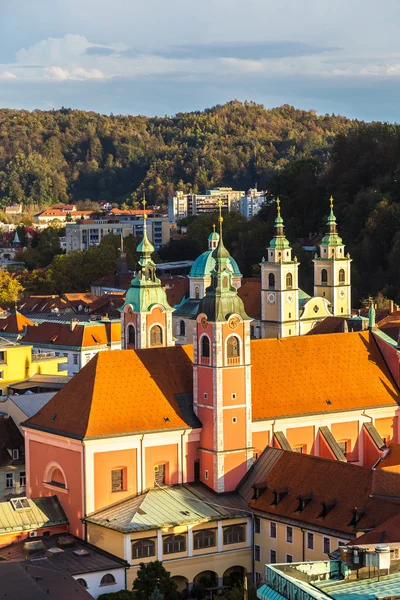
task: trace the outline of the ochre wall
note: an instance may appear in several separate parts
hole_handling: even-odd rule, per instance
[[[154,467],[158,464],[166,464],[166,479],[165,483],[171,485],[179,483],[178,462],[178,444],[170,444],[170,445],[147,447],[145,449],[145,462],[146,466],[145,481],[145,488],[154,487]]]
[[[137,492],[137,454],[136,449],[94,453],[95,510],[124,499],[124,498]],[[126,469],[126,490],[112,493],[111,471],[114,469]]]
[[[291,428],[286,430],[286,437],[288,441],[292,448],[303,446],[303,452],[308,454],[312,454],[314,443],[315,435],[313,426],[308,426],[306,427],[301,427]]]
[[[347,461],[362,461],[362,456],[359,456],[358,443],[358,431],[359,425],[357,421],[351,421],[353,422],[341,423],[333,423],[331,426],[331,431],[337,441],[338,442],[350,440],[350,451],[347,457]]]
[[[29,485],[29,497],[37,497],[57,495],[70,522],[70,532],[79,536],[83,536],[83,526],[80,520],[83,516],[82,463],[82,447],[80,447],[80,451],[59,447],[45,443],[29,440],[29,457],[30,462]],[[64,490],[56,487],[48,486],[44,483],[44,477],[47,466],[54,462],[58,463],[62,468],[66,476],[68,489]]]

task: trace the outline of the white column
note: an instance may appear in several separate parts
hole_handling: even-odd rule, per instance
[[[218,552],[222,552],[223,542],[223,533],[222,522],[220,521],[218,521],[217,526],[218,527],[217,532],[217,536]]]
[[[157,531],[157,559],[158,561],[162,561],[163,557],[163,547],[162,532],[159,528]]]
[[[131,543],[130,534],[125,534],[124,537],[124,559],[129,563],[131,563],[132,559],[131,547]]]
[[[192,525],[188,525],[188,533],[187,531],[188,539],[188,556],[191,557],[193,556],[193,534]]]

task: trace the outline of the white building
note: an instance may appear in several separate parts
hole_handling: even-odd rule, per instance
[[[181,191],[177,191],[173,197],[169,198],[168,203],[168,217],[171,223],[175,223],[181,219],[190,216],[195,216],[216,211],[220,202],[222,202],[222,209],[239,212],[241,199],[245,196],[245,192],[234,190],[229,187],[219,187],[212,189],[205,190],[205,194],[185,194]]]
[[[262,206],[266,200],[266,191],[258,191],[257,188],[252,188],[248,190],[245,196],[241,198],[240,203],[240,211],[243,216],[248,220],[249,220],[256,216]]]

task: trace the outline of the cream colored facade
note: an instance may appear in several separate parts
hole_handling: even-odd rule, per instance
[[[231,570],[241,568],[245,574],[252,574],[252,546],[253,542],[252,527],[252,518],[246,517],[233,519],[196,523],[169,528],[157,529],[131,533],[122,533],[91,523],[87,523],[87,533],[89,542],[129,562],[131,566],[127,573],[127,589],[132,589],[132,584],[136,577],[140,564],[158,560],[162,561],[165,567],[171,574],[180,589],[190,588],[193,583],[197,583],[203,576],[207,577],[212,573],[218,586],[222,585],[224,578],[229,576]],[[133,558],[133,545],[138,541],[144,539],[154,541],[154,553],[147,557]],[[184,551],[166,554],[163,552],[165,539],[172,535],[184,536]],[[239,543],[225,543],[224,530],[232,525],[242,525],[244,533],[244,541]],[[215,535],[215,544],[208,548],[196,549],[196,533],[202,530],[212,530]]]
[[[349,541],[348,535],[342,534],[332,535],[332,529],[324,533],[321,527],[318,531],[305,524],[295,525],[293,521],[281,522],[275,521],[260,513],[255,513],[254,552],[255,563],[254,561],[255,581],[261,581],[263,577],[265,564],[327,560],[328,556],[327,551],[332,552]]]
[[[351,260],[349,256],[344,257],[344,246],[337,248],[332,248],[320,246],[321,256],[314,259],[314,296],[322,297],[330,303],[332,310],[334,316],[351,316]],[[331,252],[330,256],[325,257],[325,252]]]

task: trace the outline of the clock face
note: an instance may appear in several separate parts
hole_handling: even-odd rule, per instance
[[[292,303],[293,301],[293,295],[292,293],[288,293],[286,296],[286,299],[288,303]]]
[[[207,319],[203,317],[201,320],[201,325],[203,329],[207,329],[208,325]]]
[[[339,293],[340,298],[342,298],[342,300],[345,296],[345,290],[343,289],[341,289]]]
[[[273,293],[269,293],[267,297],[268,303],[271,304],[275,304],[275,299],[276,301],[275,294]]]
[[[236,329],[239,323],[239,321],[237,317],[234,317],[230,319],[228,324],[229,328],[233,330]]]

